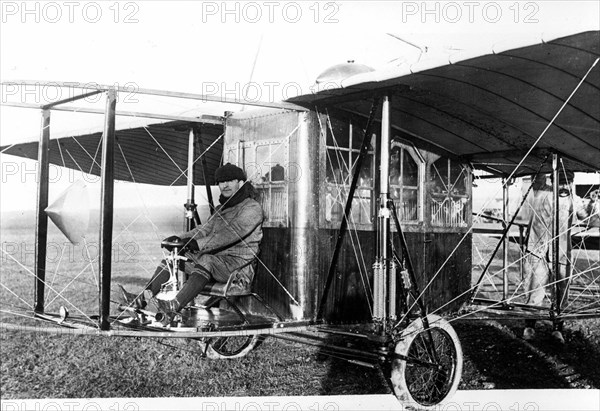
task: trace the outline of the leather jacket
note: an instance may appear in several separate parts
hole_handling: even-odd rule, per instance
[[[253,262],[258,256],[260,243],[263,235],[262,231],[263,211],[259,203],[251,198],[247,198],[236,205],[225,208],[219,206],[209,220],[205,223],[189,231],[178,235],[182,238],[197,240],[198,251],[185,253],[192,260],[204,254],[212,254],[225,259],[232,257],[237,261],[243,260],[242,274],[248,281],[252,280],[254,273],[254,266]]]

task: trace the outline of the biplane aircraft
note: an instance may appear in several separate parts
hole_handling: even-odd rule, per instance
[[[564,170],[599,174],[600,164],[600,32],[594,31],[493,50],[491,54],[454,56],[443,63],[422,62],[409,68],[379,71],[351,62],[330,68],[319,77],[319,91],[278,103],[240,102],[254,108],[217,116],[176,116],[118,111],[116,101],[120,88],[97,86],[66,100],[45,105],[11,104],[42,111],[42,129],[40,141],[1,147],[1,153],[39,160],[39,178],[34,271],[26,270],[10,255],[5,256],[19,274],[5,271],[2,276],[2,328],[43,331],[37,321],[46,322],[50,331],[77,334],[194,339],[208,358],[235,358],[246,354],[265,337],[272,336],[315,344],[314,334],[362,341],[364,348],[328,347],[333,353],[359,365],[390,367],[393,388],[400,400],[424,408],[433,407],[453,394],[460,382],[463,358],[460,342],[450,323],[457,318],[494,316],[555,321],[600,315],[598,251],[572,250],[591,264],[584,268],[575,260],[571,276],[558,281],[557,258],[550,261],[549,306],[529,307],[519,299],[526,293],[518,281],[520,260],[509,261],[510,232],[516,217],[503,211],[499,241],[485,244],[492,252],[487,263],[478,260],[476,224],[480,215],[473,216],[473,180],[488,177],[501,178],[505,189],[514,179],[551,173],[557,183]],[[252,285],[238,288],[234,272],[227,284],[212,284],[188,307],[185,321],[161,323],[159,314],[119,303],[117,281],[123,278],[123,265],[113,259],[114,231],[121,226],[126,235],[134,235],[136,224],[122,224],[114,207],[114,181],[170,186],[188,186],[184,220],[188,228],[202,223],[196,202],[196,186],[205,186],[210,212],[216,212],[211,189],[215,169],[228,161],[243,168],[257,190],[265,215],[262,241]],[[46,263],[48,216],[65,232],[72,235],[83,224],[48,203],[48,172],[50,163],[100,176],[101,190],[97,270],[87,290],[68,297],[68,289],[82,274],[78,267],[72,279],[64,279]],[[78,98],[100,93],[106,95],[104,131],[50,138],[50,114],[55,110],[94,112],[71,104]],[[163,245],[163,254],[172,264],[174,290],[185,280],[177,265],[184,243],[173,241]],[[33,305],[26,296],[15,296],[13,281],[22,281],[23,272],[29,272],[35,289]],[[138,95],[206,101],[205,95],[139,89]],[[161,121],[117,130],[115,117],[132,115]],[[569,281],[569,296],[559,302],[554,287]],[[163,234],[152,222],[144,222],[154,232],[153,245],[158,248]],[[97,311],[76,306],[86,298],[96,303]],[[558,249],[559,224],[553,224],[553,251]],[[502,264],[493,258],[502,247]],[[591,233],[599,229],[580,223]],[[558,187],[554,187],[555,206],[558,202]]]

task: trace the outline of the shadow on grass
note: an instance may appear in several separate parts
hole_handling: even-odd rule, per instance
[[[551,338],[549,330],[538,329],[537,338],[530,343],[519,338],[524,328],[520,325],[503,326],[495,322],[454,322],[453,325],[460,339],[464,355],[464,364],[463,377],[460,388],[467,389],[495,388],[502,389],[578,388],[599,387],[600,377],[597,367],[600,355],[597,345],[588,341],[580,335],[576,336],[569,330],[565,330],[566,344],[560,345]]]
[[[558,373],[569,382],[571,387],[580,388],[600,388],[600,370],[598,366],[600,362],[600,338],[598,331],[599,319],[574,321],[564,326],[563,333],[565,344],[558,344],[551,336],[551,327],[549,323],[537,329],[536,338],[530,343],[536,350],[553,359],[557,366]],[[588,328],[587,332],[582,329]],[[515,333],[521,331],[517,329]]]
[[[319,395],[354,395],[383,394],[392,393],[384,378],[382,371],[379,369],[372,369],[357,365],[351,364],[343,360],[336,359],[332,359],[329,364],[329,369],[325,378],[323,379]]]
[[[321,389],[318,395],[355,395],[378,394],[386,394],[392,392],[386,380],[385,371],[379,366],[372,368],[352,363],[338,357],[338,355],[332,354],[330,349],[323,347],[318,352],[318,358],[322,361],[326,362],[328,366],[327,372],[321,382]],[[346,340],[342,337],[331,336],[327,336],[323,343],[352,348],[361,348],[350,343],[355,340]]]

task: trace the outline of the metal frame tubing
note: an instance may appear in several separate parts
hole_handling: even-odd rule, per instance
[[[379,246],[377,247],[379,251],[376,262],[380,264],[379,277],[374,292],[374,305],[377,309],[374,316],[383,319],[387,319],[388,298],[389,300],[388,287],[390,245],[390,210],[388,206],[389,190],[389,169],[390,147],[390,97],[387,95],[383,97],[382,105],[381,126],[381,136],[380,145],[381,149],[380,162],[380,197],[379,202],[380,206],[378,218],[378,236]],[[383,330],[385,333],[385,321]]]
[[[509,208],[509,180],[502,178],[503,186],[503,221],[502,223],[504,230],[507,230],[507,234],[508,235],[504,236],[503,245],[503,301],[506,301],[508,298],[509,287],[508,266],[509,250],[510,242],[509,240],[510,236],[508,232],[511,229],[508,227],[509,213],[508,206]]]
[[[184,229],[188,231],[200,224],[199,218],[196,209],[197,205],[195,202],[194,170],[195,145],[196,135],[195,129],[192,126],[189,131],[188,144],[187,178],[187,202],[185,205],[186,210],[185,215],[185,225]]]
[[[110,305],[111,268],[114,191],[114,162],[115,126],[116,90],[112,89],[106,92],[107,96],[104,129],[102,147],[101,194],[100,227],[99,263],[100,285],[100,293],[99,310],[100,308],[99,325],[100,329],[105,331],[110,329],[109,319]]]
[[[38,150],[38,171],[37,175],[38,181],[37,203],[36,228],[35,266],[34,305],[34,311],[38,313],[44,313],[46,257],[47,245],[48,217],[45,211],[48,205],[49,187],[49,152],[50,130],[50,110],[45,108],[42,112],[40,140]]]
[[[206,193],[209,206],[210,214],[212,215],[215,209],[211,186],[208,183],[208,168],[205,154],[201,158],[201,168],[203,175],[204,184],[206,189]],[[196,126],[195,131],[197,144],[199,152],[204,154],[204,146],[202,138],[202,131],[201,126]]]
[[[136,95],[148,95],[198,100],[204,102],[209,101],[223,103],[228,103],[252,106],[265,107],[303,111],[308,111],[308,109],[299,105],[293,103],[260,101],[252,101],[213,95],[209,95],[185,92],[180,92],[154,89],[136,88],[132,90],[132,87],[120,86],[99,85],[90,83],[85,84],[81,83],[65,82],[58,81],[46,82],[23,80],[15,80],[11,81],[3,81],[0,84],[7,85],[18,84],[24,86],[32,86],[41,87],[48,86],[65,88],[89,90],[101,92],[111,90],[115,92],[121,92],[128,93],[135,92]]]
[[[558,288],[563,284],[559,284],[560,275],[559,254],[559,232],[560,228],[559,213],[559,167],[558,169],[559,158],[557,154],[553,152],[552,157],[553,187],[553,213],[552,236],[552,261],[553,281],[555,282],[554,289],[555,311],[556,315],[560,315],[561,313],[560,289]]]

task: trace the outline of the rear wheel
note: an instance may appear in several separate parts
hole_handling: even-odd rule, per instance
[[[249,336],[235,336],[211,338],[199,343],[202,349],[206,354],[207,358],[216,359],[230,359],[243,357],[259,344],[260,339],[260,335],[251,335]]]
[[[395,351],[396,356],[392,362],[391,381],[396,395],[403,404],[421,409],[433,408],[438,404],[455,393],[461,378],[463,362],[462,349],[457,335],[449,323],[437,315],[427,315],[429,327],[425,329],[424,320],[420,318],[412,322],[402,333],[400,341],[396,344]]]

